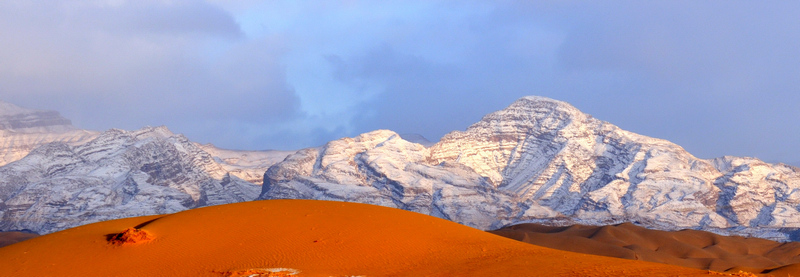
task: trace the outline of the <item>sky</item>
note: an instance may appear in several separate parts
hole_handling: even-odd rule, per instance
[[[232,149],[300,149],[378,129],[420,134],[434,141],[452,130],[463,130],[489,112],[500,110],[525,95],[537,95],[565,101],[596,117],[630,131],[675,142],[697,157],[748,156],[800,165],[800,25],[800,1],[772,1],[399,1],[105,0],[71,0],[45,1],[10,0],[0,2],[0,100],[29,108],[57,110],[80,128],[95,130],[126,129],[165,125],[195,141]]]

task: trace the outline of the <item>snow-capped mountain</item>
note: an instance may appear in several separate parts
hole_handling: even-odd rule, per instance
[[[477,174],[470,168],[457,162],[429,163],[430,150],[419,144],[408,142],[392,131],[380,130],[364,134],[354,138],[345,138],[329,142],[324,147],[305,149],[291,155],[281,162],[271,167],[265,174],[260,199],[292,198],[351,201],[399,208],[432,215],[469,225],[484,228],[490,227],[501,218],[510,218],[507,208],[508,197],[488,183],[485,178]]]
[[[213,205],[254,200],[260,192],[260,186],[241,179],[229,173],[209,154],[183,136],[174,134],[164,127],[148,128],[136,131],[110,130],[84,144],[72,145],[61,142],[50,143],[37,148],[24,158],[0,168],[0,230],[30,230],[40,233],[47,233],[93,222],[133,216],[170,213],[207,205]]]
[[[546,222],[552,224],[608,224],[630,221],[649,228],[672,230],[690,228],[784,240],[800,225],[800,169],[782,164],[769,164],[753,158],[724,157],[710,160],[698,159],[674,143],[628,132],[583,113],[566,103],[541,97],[524,97],[505,109],[490,114],[464,131],[451,132],[430,148],[406,141],[393,132],[382,130],[330,142],[322,147],[301,150],[270,168],[265,174],[260,199],[287,198],[323,199],[362,202],[400,208],[438,216],[483,229],[490,229],[521,222]]]
[[[56,113],[30,113],[8,108],[0,116],[2,131],[61,139],[39,140],[19,152],[28,155],[0,168],[0,230],[29,230],[46,233],[96,221],[148,214],[169,213],[201,206],[259,199],[294,198],[351,201],[395,207],[441,217],[482,229],[492,229],[515,223],[534,222],[563,225],[577,223],[594,225],[632,222],[645,227],[670,230],[692,228],[727,234],[751,235],[780,240],[800,238],[800,169],[782,164],[769,164],[754,158],[725,157],[709,160],[696,158],[672,142],[631,133],[592,117],[563,102],[540,97],[524,97],[504,109],[488,115],[464,131],[452,132],[433,145],[415,135],[402,136],[387,130],[379,130],[294,152],[268,151],[232,151],[195,143],[162,127],[132,131],[112,130],[99,134],[75,129]],[[63,139],[61,129],[83,132],[83,139]],[[8,154],[16,150],[16,144],[5,147]],[[263,187],[257,176],[263,173]]]
[[[63,142],[74,145],[86,142],[96,137],[100,133],[75,128],[68,119],[61,117],[58,112],[27,109],[8,103],[0,101],[0,166],[20,159],[25,156],[36,147],[52,142]]]

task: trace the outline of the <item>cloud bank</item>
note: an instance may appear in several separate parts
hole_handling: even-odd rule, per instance
[[[331,2],[281,1],[7,1],[0,4],[0,97],[4,100],[28,107],[59,110],[81,127],[101,130],[114,127],[134,129],[147,125],[166,125],[196,141],[237,149],[292,149],[314,146],[336,138],[382,128],[404,133],[419,133],[434,141],[451,130],[463,129],[491,111],[501,109],[523,95],[540,95],[570,102],[583,111],[637,133],[672,140],[703,159],[725,155],[754,156],[770,161],[800,162],[800,129],[791,125],[800,120],[800,51],[800,4],[782,1],[752,3],[743,1],[497,1],[347,1]]]

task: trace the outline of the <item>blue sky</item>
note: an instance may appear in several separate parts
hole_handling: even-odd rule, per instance
[[[800,3],[791,1],[282,1],[124,1],[14,1],[0,1],[0,99],[30,108],[58,110],[81,128],[98,130],[163,125],[196,141],[236,149],[294,149],[319,145],[326,141],[378,129],[390,129],[402,133],[419,133],[434,141],[451,130],[463,130],[489,112],[495,111],[526,95],[539,95],[565,101],[598,118],[640,134],[671,140],[701,158],[735,155],[800,164],[800,109]]]

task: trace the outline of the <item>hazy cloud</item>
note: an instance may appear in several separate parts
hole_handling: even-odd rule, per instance
[[[740,1],[380,1],[308,2],[304,1],[5,1],[0,4],[0,91],[1,98],[28,107],[59,110],[82,127],[99,130],[115,127],[130,129],[163,124],[196,140],[231,148],[259,149],[270,148],[288,149],[318,145],[332,139],[386,127],[402,133],[419,133],[433,140],[450,131],[463,128],[524,95],[542,95],[572,103],[581,110],[632,131],[674,141],[703,159],[727,154],[755,156],[768,160],[800,161],[797,143],[800,131],[790,124],[800,120],[800,51],[800,4],[783,1],[752,2]]]
[[[800,10],[795,3],[775,2],[768,4],[743,2],[650,2],[621,1],[597,3],[507,3],[494,6],[488,12],[464,19],[461,25],[441,27],[459,35],[466,44],[453,50],[462,54],[454,59],[443,59],[388,41],[363,55],[337,59],[331,62],[338,69],[333,71],[345,83],[368,84],[381,88],[383,93],[364,103],[362,116],[355,121],[360,130],[387,128],[408,132],[415,130],[433,139],[453,129],[462,129],[488,112],[502,108],[521,95],[542,95],[570,102],[586,112],[635,132],[676,141],[700,157],[709,158],[728,154],[760,157],[769,160],[796,160],[798,150],[789,140],[798,139],[800,132],[781,123],[800,119],[800,112],[791,111],[798,101],[799,55],[795,53],[800,39],[800,19],[791,15]],[[438,29],[436,20],[422,24],[409,40],[432,45],[442,42],[432,38]]]
[[[234,126],[245,125],[269,131],[270,123],[299,117],[299,102],[292,87],[286,81],[285,65],[281,59],[285,50],[280,38],[266,37],[255,39],[245,38],[236,21],[226,10],[201,1],[122,1],[96,2],[78,1],[21,1],[2,3],[0,28],[4,41],[0,46],[0,87],[4,99],[24,106],[59,110],[81,127],[102,130],[109,128],[137,129],[147,125],[167,125],[175,131],[184,133],[197,140],[211,142],[223,132],[241,131]],[[228,135],[222,143],[231,146],[254,147],[264,143],[253,137]]]

